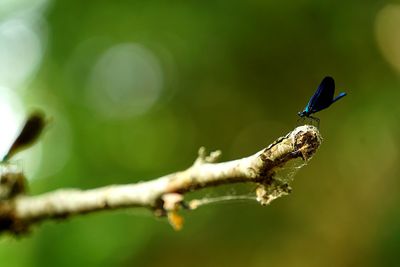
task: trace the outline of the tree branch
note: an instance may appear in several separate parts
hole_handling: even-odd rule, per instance
[[[223,184],[246,182],[252,182],[258,184],[256,192],[257,201],[263,205],[267,205],[273,200],[290,192],[290,183],[293,178],[291,173],[303,166],[315,153],[321,142],[321,137],[317,128],[307,125],[296,128],[284,137],[280,137],[268,147],[246,158],[220,163],[215,163],[220,155],[219,151],[206,155],[204,148],[199,149],[199,156],[191,167],[183,171],[167,175],[150,181],[124,185],[113,185],[90,190],[64,189],[35,196],[26,195],[23,173],[16,171],[8,162],[3,168],[0,183],[0,231],[18,234],[26,233],[31,225],[49,219],[64,218],[101,210],[114,209],[130,207],[147,207],[154,211],[156,215],[167,215],[172,225],[176,228],[181,228],[182,218],[175,212],[182,207],[193,209],[197,206],[195,201],[184,203],[184,194],[191,191]]]

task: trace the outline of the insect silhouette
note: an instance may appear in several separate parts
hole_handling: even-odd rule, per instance
[[[43,113],[39,111],[36,111],[29,116],[24,125],[18,136],[14,141],[7,153],[2,160],[3,162],[8,160],[14,155],[18,152],[32,145],[38,139],[42,132],[46,124],[46,121]]]
[[[320,119],[310,115],[327,108],[332,104],[347,95],[345,92],[341,92],[339,95],[334,98],[335,87],[335,83],[333,77],[326,76],[321,82],[314,94],[311,98],[306,106],[303,111],[297,113],[302,118],[306,117],[315,120],[319,126]]]

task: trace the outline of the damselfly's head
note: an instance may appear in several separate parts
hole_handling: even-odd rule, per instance
[[[298,112],[298,116],[303,117],[308,117],[310,115],[308,111],[304,110],[300,112]]]

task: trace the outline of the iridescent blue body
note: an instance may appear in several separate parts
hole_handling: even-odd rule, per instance
[[[328,108],[329,106],[343,97],[347,95],[344,91],[334,98],[335,87],[334,78],[327,76],[322,81],[315,92],[302,112],[298,112],[299,117],[306,117],[311,118],[315,120],[319,123],[319,119],[310,115],[313,114],[324,109]]]

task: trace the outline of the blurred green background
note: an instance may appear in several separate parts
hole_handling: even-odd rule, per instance
[[[159,1],[1,0],[0,8],[0,152],[5,153],[28,112],[38,107],[46,111],[53,121],[39,144],[18,156],[30,180],[30,192],[37,194],[64,187],[88,188],[147,180],[188,167],[193,161],[200,146],[223,150],[223,160],[235,159],[254,153],[296,126],[297,112],[302,110],[323,77],[328,74],[335,78],[338,91],[346,91],[349,95],[329,109],[319,113],[324,141],[316,156],[295,178],[292,194],[263,207],[252,201],[207,206],[185,214],[185,226],[181,232],[174,232],[164,219],[155,219],[147,210],[107,212],[74,218],[61,223],[47,222],[36,228],[30,236],[18,239],[4,236],[0,239],[0,264],[5,267],[46,266],[375,266],[399,266],[398,253],[400,246],[400,168],[399,164],[400,106],[400,3],[385,1],[323,1],[313,0],[291,1]]]

